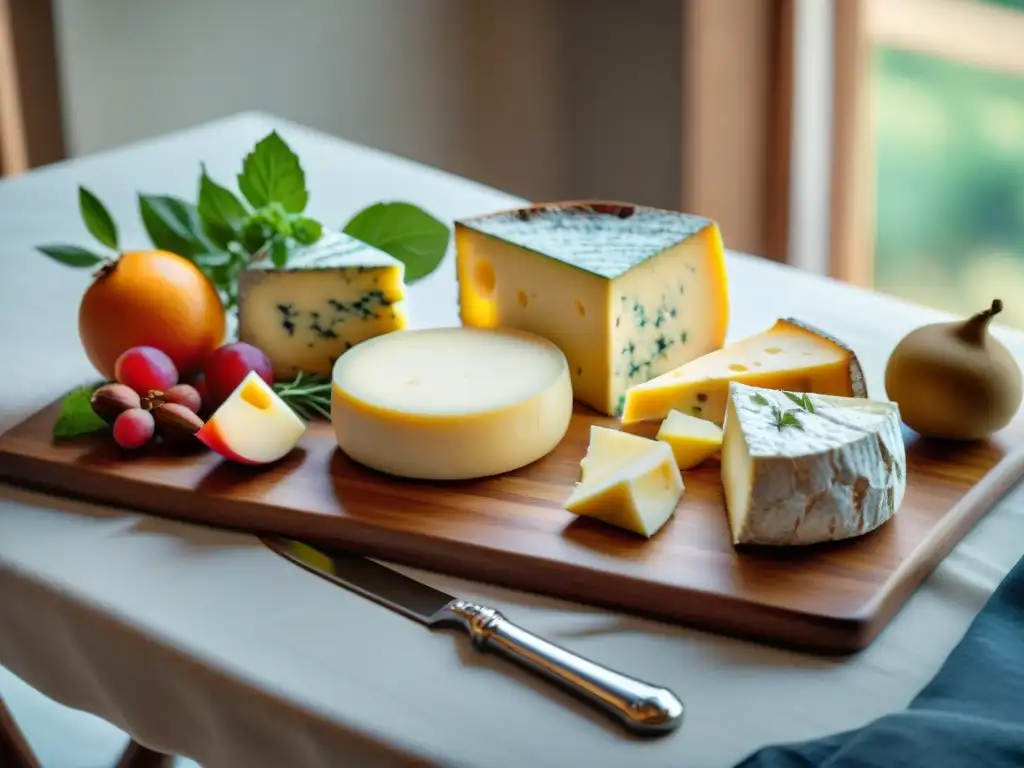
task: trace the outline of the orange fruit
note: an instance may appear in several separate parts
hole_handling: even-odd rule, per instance
[[[114,362],[123,351],[135,346],[146,345],[158,348],[169,356],[183,376],[200,369],[207,355],[223,343],[226,330],[225,309],[216,288],[197,266],[187,259],[166,250],[124,252],[113,262],[100,270],[81,300],[79,311],[79,329],[81,341],[89,360],[105,378],[114,379]]]

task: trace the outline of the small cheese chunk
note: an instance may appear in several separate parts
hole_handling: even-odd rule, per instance
[[[580,463],[581,469],[580,482],[585,482],[602,475],[639,454],[650,450],[653,441],[644,437],[592,424],[587,452]]]
[[[619,415],[627,389],[722,346],[728,322],[728,292],[721,234],[715,222],[698,216],[626,204],[589,202],[539,205],[457,221],[455,227],[461,321],[466,326],[517,328],[538,334],[556,343],[568,357],[575,398],[604,414]]]
[[[461,328],[437,328],[393,333],[364,341],[338,359],[333,372],[331,417],[339,447],[355,461],[391,475],[434,480],[470,479],[512,471],[543,457],[562,440],[574,409],[566,356],[552,343],[534,335],[516,331]]]
[[[891,402],[774,390],[732,383],[721,451],[721,476],[734,544],[801,545],[846,539],[873,531],[891,518],[900,507],[906,488],[907,463],[898,406]]]
[[[672,410],[662,424],[656,438],[665,442],[671,447],[679,468],[685,470],[698,466],[720,450],[723,436],[722,429],[714,423]]]
[[[239,339],[260,348],[271,360],[276,378],[290,379],[300,372],[315,375],[330,375],[335,359],[362,340],[406,328],[404,264],[385,253],[342,233],[325,232],[321,239],[311,246],[293,253],[285,267],[277,268],[268,262],[253,264],[238,275]]]
[[[841,342],[819,330],[791,318],[778,320],[769,330],[738,341],[629,390],[622,418],[623,423],[663,419],[673,409],[723,425],[730,382],[734,381],[760,387],[856,397],[868,397],[861,367],[853,351]]]
[[[683,481],[669,445],[656,441],[646,441],[650,444],[645,451],[633,455],[613,468],[577,485],[564,507],[569,511],[580,516],[591,517],[650,538],[672,517],[685,490]]]

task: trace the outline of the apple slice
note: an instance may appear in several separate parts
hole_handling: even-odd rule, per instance
[[[266,464],[279,460],[292,450],[306,430],[306,424],[254,370],[248,374],[195,435],[212,450],[233,461],[253,465]]]

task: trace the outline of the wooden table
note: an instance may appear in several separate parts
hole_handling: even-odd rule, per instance
[[[813,737],[858,725],[904,705],[935,672],[1001,578],[1024,552],[1024,519],[1018,490],[991,512],[948,557],[871,647],[854,658],[823,659],[432,574],[416,573],[430,583],[495,606],[524,625],[601,662],[673,688],[688,704],[683,730],[666,739],[643,742],[624,737],[620,729],[501,660],[477,654],[448,634],[430,634],[409,621],[294,568],[249,537],[0,486],[0,664],[56,700],[104,717],[152,749],[191,757],[207,768],[409,764],[507,766],[588,765],[727,766],[766,743]],[[448,219],[519,203],[508,195],[262,115],[247,114],[155,140],[41,170],[0,184],[0,366],[0,429],[6,429],[92,374],[76,337],[76,311],[89,274],[60,267],[31,250],[43,242],[89,243],[77,213],[76,186],[84,182],[113,208],[128,244],[145,245],[133,195],[139,190],[194,196],[200,159],[216,178],[229,179],[252,143],[275,126],[302,156],[312,191],[310,213],[335,226],[370,201],[408,199]],[[890,340],[941,315],[748,256],[729,254],[734,314],[731,339],[760,330],[779,314],[796,315],[840,331],[852,342],[873,334]],[[417,325],[452,325],[457,302],[451,257],[439,271],[411,289]],[[998,331],[1024,362],[1024,335]]]

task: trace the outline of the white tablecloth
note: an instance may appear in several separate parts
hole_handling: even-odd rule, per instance
[[[554,600],[410,570],[428,582],[498,608],[528,629],[603,663],[676,690],[688,708],[683,728],[665,739],[640,741],[545,683],[497,658],[475,653],[459,634],[433,633],[286,563],[251,537],[193,526],[0,485],[0,664],[58,701],[98,714],[155,749],[189,756],[208,768],[423,764],[481,766],[649,765],[697,768],[727,766],[761,745],[847,729],[903,706],[935,672],[1001,578],[1024,552],[1024,516],[1019,489],[999,504],[944,561],[875,643],[855,658],[834,659],[798,654]],[[83,182],[110,205],[129,243],[144,245],[133,194],[139,189],[193,196],[200,159],[216,178],[229,179],[252,143],[275,125],[301,155],[312,188],[311,213],[337,226],[361,206],[380,199],[408,199],[449,218],[517,203],[506,195],[271,118],[249,114],[145,143],[52,167],[0,184],[0,429],[5,429],[93,374],[76,340],[77,301],[89,281],[88,272],[66,269],[31,250],[44,242],[89,243],[77,214],[76,185]],[[910,328],[940,315],[749,257],[730,255],[734,339],[765,327],[781,313],[836,327],[860,319],[852,344],[877,336],[894,342]],[[412,289],[416,325],[455,324],[455,288],[451,258],[440,271]],[[1024,335],[999,331],[1024,361]],[[885,359],[865,361],[876,384]]]

